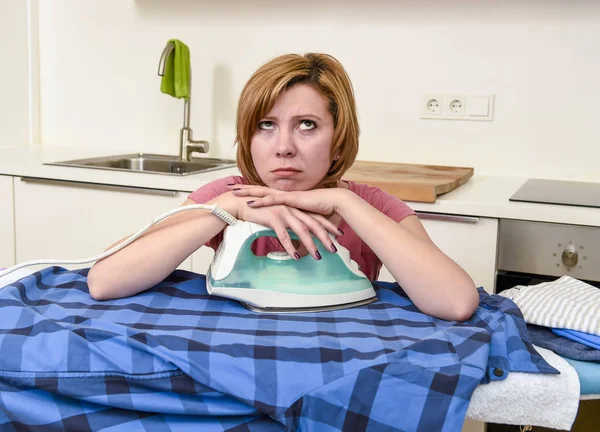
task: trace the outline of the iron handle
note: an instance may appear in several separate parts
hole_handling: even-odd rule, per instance
[[[101,184],[63,180],[28,177],[21,177],[21,181],[34,184],[42,184],[58,186],[74,186],[89,189],[110,191],[131,193],[152,195],[159,196],[165,196],[176,197],[179,192],[171,190],[155,189],[139,187],[129,186],[115,185]]]
[[[419,219],[426,220],[433,220],[454,222],[475,224],[479,222],[480,217],[467,216],[455,215],[435,213],[421,212],[415,212]]]

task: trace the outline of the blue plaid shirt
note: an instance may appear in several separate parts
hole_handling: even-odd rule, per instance
[[[422,314],[397,284],[375,283],[379,301],[363,307],[330,312],[291,314],[260,314],[249,311],[235,301],[207,295],[204,276],[178,270],[154,288],[130,298],[101,302],[90,299],[86,280],[87,270],[71,271],[56,267],[42,270],[0,290],[0,430],[147,431],[286,431],[460,431],[475,386],[504,378],[511,372],[556,373],[529,344],[521,312],[511,300],[479,290],[480,305],[473,318],[463,323],[444,321]]]

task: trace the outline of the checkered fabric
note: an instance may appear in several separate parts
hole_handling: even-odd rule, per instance
[[[235,301],[207,295],[204,276],[179,270],[152,289],[130,298],[100,302],[90,298],[86,281],[87,269],[73,271],[51,266],[0,289],[0,431],[8,431],[252,431],[460,431],[475,386],[504,378],[512,371],[539,373],[559,373],[544,361],[527,341],[526,328],[518,308],[511,300],[479,290],[480,306],[471,320],[461,323],[440,320],[420,313],[397,284],[375,283],[379,300],[364,307],[330,312],[291,314],[261,314],[249,311]]]

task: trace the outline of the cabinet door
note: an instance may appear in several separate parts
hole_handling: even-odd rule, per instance
[[[498,224],[498,220],[491,218],[469,217],[429,213],[417,213],[420,219],[431,238],[438,247],[466,271],[473,279],[477,286],[483,286],[486,291],[493,294],[495,287],[495,277]],[[485,432],[485,424],[481,422],[466,420],[461,432]],[[391,281],[395,280],[384,266],[381,271],[379,279],[385,281]]]
[[[419,212],[418,215],[429,235],[436,245],[467,272],[472,278],[477,286],[482,286],[488,293],[493,293],[495,288],[495,274],[497,251],[498,219],[451,215]],[[380,274],[380,280],[393,281],[393,278],[387,269],[383,268]]]
[[[214,250],[206,246],[202,246],[202,247],[192,254],[192,271],[196,273],[202,274],[206,274],[212,260],[214,256]]]
[[[9,176],[0,176],[0,268],[5,267],[9,267],[15,264],[14,226],[13,188],[13,177]]]
[[[14,178],[15,202],[16,258],[17,263],[39,259],[81,259],[98,255],[113,243],[136,232],[162,213],[180,206],[185,199],[185,195],[176,191],[117,186],[100,185],[65,181],[25,178]],[[179,268],[191,270],[191,258],[187,258]],[[88,264],[64,266],[71,269],[92,266]]]

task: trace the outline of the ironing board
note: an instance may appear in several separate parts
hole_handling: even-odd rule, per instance
[[[0,326],[5,330],[20,328],[27,332],[26,338],[15,345],[10,341],[16,334],[0,339],[0,350],[14,355],[2,357],[2,369],[6,371],[0,374],[0,420],[15,422],[16,410],[21,406],[23,416],[31,422],[27,410],[32,404],[50,410],[47,414],[63,425],[73,417],[66,414],[79,412],[78,416],[95,425],[94,430],[119,430],[126,424],[128,429],[135,430],[135,426],[156,424],[169,425],[172,430],[189,425],[206,430],[227,430],[244,423],[251,430],[281,430],[282,424],[274,423],[271,418],[281,418],[282,423],[307,421],[332,422],[336,419],[314,419],[309,414],[308,419],[300,415],[312,404],[325,400],[332,406],[337,406],[340,413],[353,414],[352,398],[342,410],[335,398],[328,400],[337,390],[332,389],[303,398],[300,406],[296,403],[284,410],[276,404],[271,408],[250,402],[239,395],[232,399],[222,388],[217,390],[215,380],[229,380],[227,375],[217,376],[219,371],[214,370],[216,376],[208,376],[202,382],[202,371],[197,370],[194,352],[202,352],[202,343],[214,346],[217,342],[213,333],[198,333],[203,324],[210,321],[214,324],[235,312],[250,313],[230,300],[210,298],[210,302],[202,292],[203,276],[179,270],[161,284],[145,293],[131,298],[108,302],[96,302],[90,299],[85,281],[86,270],[71,272],[58,268],[49,268],[0,290],[0,307],[4,311]],[[104,350],[112,339],[104,332],[118,329],[110,327],[114,321],[110,314],[119,313],[120,309],[127,310],[130,318],[132,311],[142,314],[157,309],[187,310],[191,315],[202,313],[203,322],[194,322],[195,326],[187,336],[188,343],[178,349],[186,349],[187,362],[177,363],[177,341],[165,351],[164,347],[168,345],[169,330],[162,334],[163,339],[152,341],[149,337],[151,330],[170,324],[167,316],[153,316],[152,322],[144,321],[138,315],[131,324],[130,329],[146,329],[144,337],[129,334],[128,351],[119,352],[114,345],[106,353],[113,352],[121,362],[125,359],[127,364],[103,364],[95,371],[96,377],[102,374],[102,388],[93,387],[89,373],[81,376],[82,380],[78,387],[64,388],[53,366],[65,361],[63,353],[44,350],[33,351],[29,356],[19,357],[26,347],[23,340],[36,340],[51,347],[52,342],[45,333],[35,329],[36,320],[55,314],[63,307],[74,308],[78,312],[66,321],[64,316],[58,320],[69,332],[68,338],[76,343],[84,341],[96,350]],[[464,398],[436,393],[435,412],[440,412],[440,401],[449,400],[447,418],[461,422],[469,404],[469,410],[480,400],[485,403],[490,398],[485,394],[491,385],[472,382],[476,390],[472,395],[471,406]],[[381,309],[387,314],[392,314],[391,323],[399,319],[393,317],[395,313],[412,314],[420,313],[408,302],[395,305],[389,296],[395,295],[389,284],[378,284],[382,300],[392,301],[392,306]],[[148,366],[159,373],[148,377],[143,385],[138,380],[132,383],[122,370],[128,366]],[[411,360],[412,364],[431,359],[431,355],[418,350],[418,343],[409,350],[403,352],[404,359],[399,363],[388,363],[406,368],[405,360]],[[280,326],[279,319],[257,319],[255,331],[263,331],[262,342],[267,343],[274,324]],[[435,358],[436,369],[448,371],[456,366],[456,356],[444,355]],[[72,378],[79,374],[75,371],[86,360],[76,356],[68,356],[67,360],[70,370],[65,372]],[[365,377],[367,382],[385,383],[384,379],[394,375],[384,374],[376,367],[370,371],[376,375]],[[31,322],[27,322],[22,313],[9,320],[11,307],[20,308],[23,313],[34,307],[37,313],[30,315]],[[360,394],[349,393],[351,397],[361,397],[373,398],[381,389],[371,389],[376,392],[369,396],[368,387],[360,386]],[[157,406],[167,411],[160,418],[147,413]],[[532,371],[543,366],[534,353],[531,358]],[[478,349],[471,354],[473,364],[480,360],[484,352]],[[457,327],[453,331],[453,337],[459,337],[461,332],[470,331],[468,327]],[[330,322],[340,327],[348,317],[339,316]],[[534,374],[511,372],[508,377],[516,379]],[[7,408],[8,396],[19,395],[18,404],[10,400],[12,410]],[[207,410],[210,402],[221,400],[217,411]],[[297,385],[310,380],[311,375],[299,375]],[[126,423],[110,425],[112,420],[128,416]],[[460,379],[467,382],[475,370],[464,364],[470,372]],[[296,364],[289,372],[291,377],[298,374],[300,365]],[[273,369],[265,369],[262,373],[263,379],[273,375]],[[391,396],[385,392],[386,399],[398,404],[398,395]],[[345,360],[350,364],[358,361],[355,353]],[[389,413],[396,411],[377,404],[372,408],[380,408]],[[113,407],[98,415],[98,406]],[[534,375],[552,381],[553,374]],[[340,385],[339,391],[350,384],[343,380],[336,383]],[[274,409],[270,419],[259,414]],[[493,367],[487,371],[492,378],[499,368]],[[431,390],[416,386],[424,392],[424,402]],[[153,355],[149,358],[145,349],[152,345]],[[91,391],[95,394],[77,395],[77,391]],[[358,422],[360,412],[349,416]],[[190,341],[200,345],[190,351]],[[433,321],[427,321],[425,327],[414,327],[426,330]],[[7,367],[13,365],[12,375],[6,373]],[[410,403],[414,403],[416,393],[411,392]],[[470,417],[467,411],[466,417],[484,421],[480,416]],[[318,369],[327,368],[330,361],[320,365]],[[241,367],[239,358],[231,366]],[[16,369],[29,372],[14,375]],[[277,354],[278,347],[273,349],[270,355]],[[481,320],[478,325],[485,326],[487,321]],[[384,328],[379,336],[387,337]],[[501,384],[503,380],[495,380],[492,384]],[[173,392],[177,395],[175,400],[169,397]],[[531,355],[525,349],[520,355]],[[271,352],[266,347],[263,356]],[[192,412],[206,415],[186,415]],[[202,308],[193,311],[192,305]],[[122,410],[129,406],[131,413]],[[373,422],[373,417],[362,421]],[[245,349],[242,344],[239,348],[242,353]],[[464,349],[464,339],[463,344],[455,345]],[[77,402],[74,406],[69,397]],[[351,378],[358,380],[360,374]],[[38,373],[31,373],[38,367]],[[255,392],[249,398],[256,397]],[[489,308],[492,303],[485,303]],[[297,324],[291,327],[296,330]],[[238,332],[243,333],[241,326]]]

